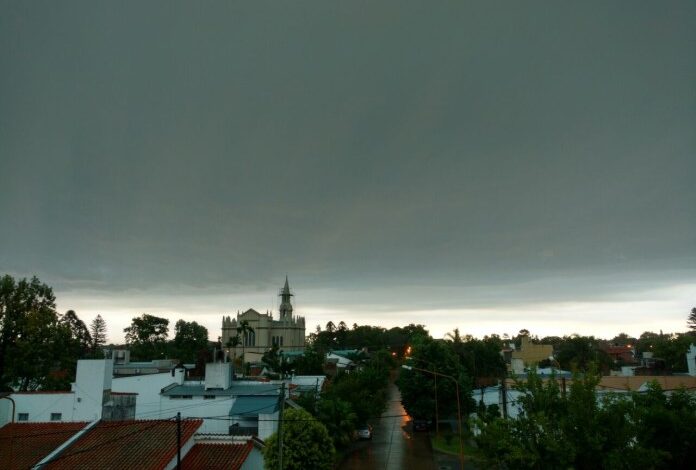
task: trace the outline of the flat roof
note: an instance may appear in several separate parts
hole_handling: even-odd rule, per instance
[[[170,388],[165,389],[160,393],[165,396],[180,395],[202,396],[206,395],[223,396],[243,396],[266,395],[278,395],[280,387],[276,384],[271,384],[260,382],[256,382],[240,384],[233,382],[231,387],[227,389],[210,389],[206,390],[204,385],[176,385]]]

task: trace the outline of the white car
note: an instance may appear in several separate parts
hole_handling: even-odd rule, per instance
[[[372,426],[368,425],[364,425],[359,427],[356,431],[357,437],[360,439],[372,439],[373,431],[371,430],[373,430]]]

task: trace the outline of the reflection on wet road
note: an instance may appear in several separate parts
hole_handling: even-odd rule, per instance
[[[434,468],[432,451],[427,433],[412,433],[408,424],[409,418],[401,404],[401,397],[397,387],[391,382],[390,387],[390,397],[387,409],[379,420],[373,423],[374,429],[373,440],[357,443],[350,454],[338,468],[342,470],[357,470],[418,469],[429,470]]]

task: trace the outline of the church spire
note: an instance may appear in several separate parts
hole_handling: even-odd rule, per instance
[[[287,274],[284,286],[281,291],[280,296],[281,296],[280,315],[281,320],[288,319],[292,318],[292,311],[293,309],[290,298],[294,295],[292,293],[291,295]]]

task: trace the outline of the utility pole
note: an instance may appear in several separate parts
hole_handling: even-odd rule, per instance
[[[283,470],[283,445],[282,422],[284,409],[285,399],[285,384],[283,381],[281,385],[280,396],[280,410],[278,426],[279,455],[279,470]]]
[[[181,470],[181,413],[177,412],[176,420],[177,428],[177,470]]]

